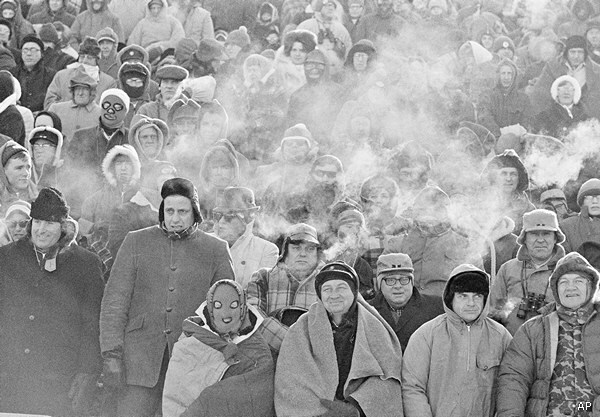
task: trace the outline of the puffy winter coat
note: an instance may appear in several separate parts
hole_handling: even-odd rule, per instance
[[[515,416],[540,417],[547,416],[550,386],[555,364],[558,344],[559,318],[556,309],[556,304],[552,303],[544,308],[541,315],[530,320],[519,329],[505,353],[498,376],[497,417],[511,417]],[[600,392],[600,326],[599,305],[595,305],[595,311],[582,327],[583,357],[587,378],[595,393]],[[591,410],[581,411],[575,414],[595,417],[600,416],[600,404],[597,396]]]
[[[157,18],[150,16],[149,8],[147,10],[146,15],[134,28],[128,39],[128,45],[136,44],[146,48],[159,47],[163,51],[169,48],[175,48],[180,40],[186,36],[181,22],[176,18],[168,14],[168,5],[166,0],[162,0],[163,6]]]
[[[98,32],[102,29],[109,27],[115,31],[119,40],[122,41],[125,39],[123,29],[119,17],[109,11],[107,5],[109,1],[105,0],[101,9],[97,12],[93,11],[91,4],[91,0],[86,0],[87,10],[77,15],[75,21],[71,27],[71,37],[75,39],[77,43],[81,43],[86,36],[95,37]]]

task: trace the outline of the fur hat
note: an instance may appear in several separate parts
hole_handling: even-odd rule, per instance
[[[550,91],[552,99],[557,102],[558,92],[558,88],[562,83],[567,82],[571,83],[574,89],[573,103],[576,104],[580,101],[581,95],[581,87],[578,81],[573,77],[568,75],[564,75],[559,77],[552,83]]]
[[[98,42],[95,38],[88,36],[87,35],[81,44],[80,43],[79,52],[80,55],[88,55],[93,56],[99,58],[101,51]]]
[[[557,240],[556,244],[562,244],[565,240],[565,236],[561,230],[560,230],[556,213],[552,211],[544,209],[538,209],[525,213],[523,216],[523,227],[518,237],[517,242],[520,245],[524,245],[525,241],[526,233],[532,231],[551,231],[555,232]]]
[[[48,187],[50,188],[43,188],[36,199],[31,205],[31,211],[30,215],[34,219],[42,220],[52,222],[62,222],[66,220],[69,214],[69,207],[62,193],[56,188]]]
[[[225,42],[225,45],[230,44],[234,44],[238,46],[243,49],[251,44],[250,36],[248,34],[247,28],[244,26],[240,26],[238,29],[234,30],[229,33]]]
[[[587,58],[587,48],[586,41],[584,37],[579,35],[573,35],[566,39],[564,43],[565,47],[564,48],[564,56],[566,60],[570,49],[579,48],[583,49]]]
[[[315,277],[314,285],[318,298],[321,299],[321,288],[327,281],[336,280],[341,280],[347,282],[353,293],[356,300],[360,284],[359,278],[355,270],[349,265],[340,261],[336,261],[324,265]]]
[[[214,212],[228,213],[252,210],[253,211],[259,210],[261,207],[256,205],[253,191],[251,189],[244,187],[226,187],[223,193],[222,205],[214,208]]]
[[[213,60],[223,59],[225,55],[224,49],[222,44],[213,39],[202,39],[199,44],[197,50],[192,54],[196,59],[201,62],[209,62]]]
[[[14,140],[10,140],[4,144],[2,154],[3,155],[0,156],[3,168],[11,158],[20,153],[24,153],[28,155],[29,154],[26,148],[20,145]]]
[[[179,195],[188,198],[191,202],[195,223],[201,223],[203,220],[200,210],[199,198],[197,190],[193,183],[188,179],[177,177],[165,181],[162,187],[161,192],[162,200],[159,209],[159,223],[164,222],[164,199],[172,195]]]
[[[57,31],[55,27],[52,23],[46,23],[41,26],[39,33],[39,38],[44,42],[51,42],[57,45],[61,42]]]
[[[21,42],[21,49],[27,43],[33,43],[37,44],[40,48],[41,52],[43,52],[45,48],[44,45],[43,41],[35,34],[29,34],[25,36],[24,36]]]
[[[591,284],[591,294],[587,294],[589,299],[594,299],[595,295],[598,291],[598,286],[600,275],[596,269],[580,254],[576,252],[571,252],[558,261],[552,274],[550,277],[550,286],[555,300],[558,305],[560,305],[560,300],[558,292],[558,280],[564,275],[570,273],[576,273],[590,280]]]
[[[577,195],[577,201],[579,208],[583,207],[583,202],[585,197],[588,196],[600,195],[600,179],[593,178],[586,181],[580,188]]]
[[[484,295],[484,305],[486,303],[490,288],[489,275],[484,271],[471,264],[462,264],[457,267],[451,272],[450,277],[446,285],[443,296],[444,303],[451,310],[455,292],[470,292]]]

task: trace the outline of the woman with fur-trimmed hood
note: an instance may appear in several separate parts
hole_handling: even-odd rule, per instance
[[[103,187],[86,199],[83,203],[79,221],[82,235],[86,235],[103,230],[107,233],[113,210],[129,200],[138,191],[141,168],[141,164],[135,149],[130,145],[118,145],[109,150],[102,163],[102,170],[105,180]]]

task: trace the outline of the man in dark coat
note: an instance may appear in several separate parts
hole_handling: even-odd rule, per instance
[[[404,351],[412,334],[424,323],[444,313],[443,303],[441,297],[430,295],[421,295],[414,285],[414,271],[412,261],[408,255],[400,253],[390,253],[379,257],[377,263],[377,287],[379,291],[373,300],[369,301],[392,328],[396,334]]]
[[[5,337],[0,338],[0,412],[68,416],[90,415],[89,410],[101,364],[98,323],[103,289],[99,258],[93,254],[71,243],[74,236],[69,232],[68,207],[61,193],[53,188],[44,188],[31,206],[31,220],[27,228],[27,236],[0,249],[0,320]]]
[[[24,36],[21,51],[21,59],[17,66],[12,70],[13,76],[20,82],[22,93],[20,104],[33,112],[41,111],[44,107],[44,101],[47,90],[55,75],[55,71],[46,65],[46,61],[42,58],[44,51],[44,43],[34,34]]]
[[[15,105],[14,88],[13,76],[7,71],[0,71],[0,134],[8,136],[20,145],[24,146],[25,136],[25,127],[21,114]]]
[[[183,320],[191,315],[205,299],[205,295],[212,284],[221,279],[235,279],[231,257],[225,241],[202,232],[198,227],[202,220],[200,212],[197,190],[189,180],[181,178],[172,178],[164,182],[161,191],[162,201],[159,208],[159,225],[129,233],[118,252],[103,298],[100,319],[100,341],[104,365],[103,372],[105,385],[120,390],[116,413],[121,416],[153,416],[159,407],[168,363],[174,344],[181,334]]]

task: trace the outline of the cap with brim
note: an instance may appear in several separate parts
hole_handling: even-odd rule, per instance
[[[377,275],[393,272],[403,272],[413,274],[414,270],[412,261],[408,255],[401,253],[389,253],[391,254],[380,255],[377,261]]]
[[[288,239],[291,241],[302,241],[315,244],[320,246],[320,243],[317,237],[317,232],[315,228],[309,225],[303,223],[299,223],[293,226],[292,226],[287,235]]]
[[[526,232],[539,231],[551,231],[556,233],[557,240],[556,243],[559,244],[565,241],[565,236],[561,230],[560,230],[556,213],[552,211],[543,209],[537,209],[523,214],[523,227],[517,239],[517,243],[520,245],[525,245]]]

